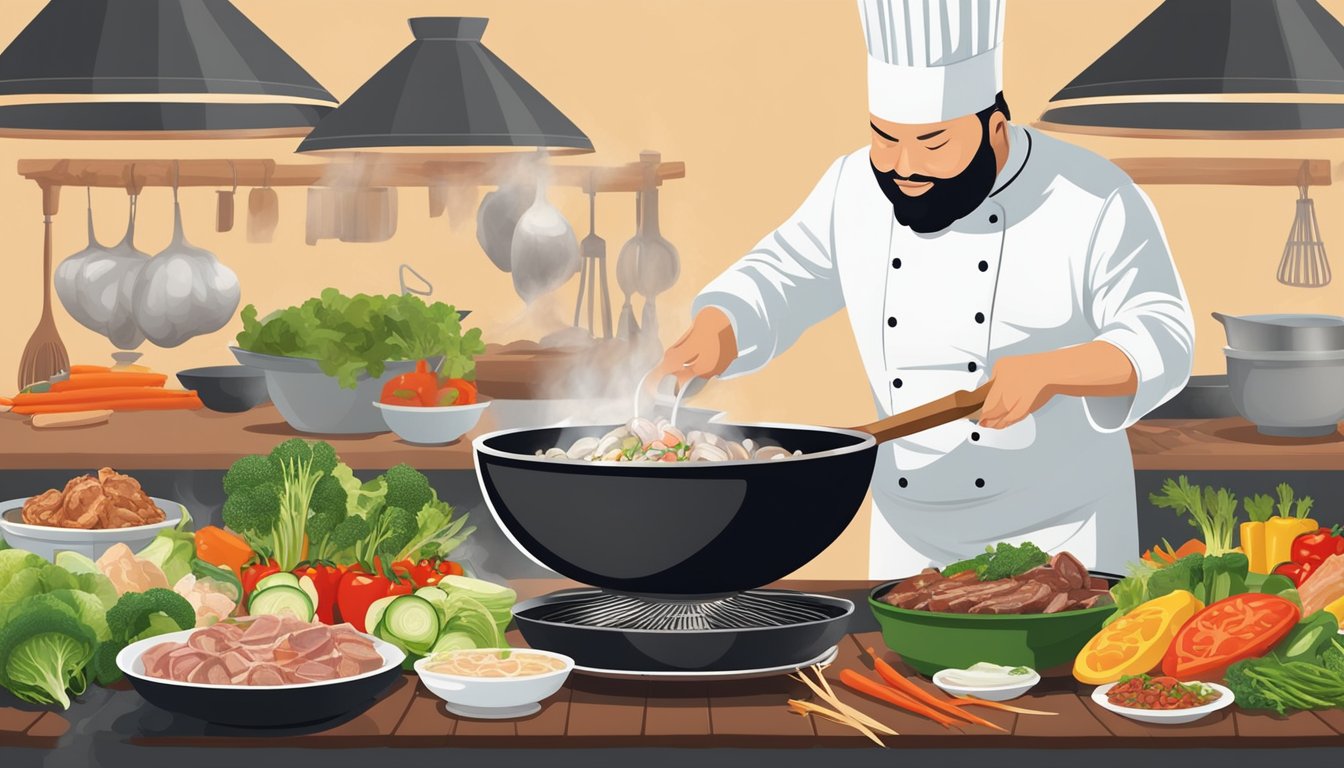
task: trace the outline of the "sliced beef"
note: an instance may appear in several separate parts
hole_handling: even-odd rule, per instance
[[[253,661],[244,656],[242,652],[236,650],[232,650],[221,657],[231,677],[235,678],[240,675],[244,675],[253,665]]]
[[[273,664],[260,664],[253,667],[247,678],[247,684],[255,686],[271,686],[282,685],[288,682],[280,667]]]
[[[1068,577],[1049,565],[1043,565],[1032,569],[1013,578],[1019,582],[1033,582],[1043,584],[1057,591],[1067,591],[1073,588]]]
[[[336,666],[311,661],[300,664],[290,676],[300,682],[315,682],[335,679],[339,676]]]
[[[232,677],[229,673],[224,661],[218,657],[206,657],[189,675],[187,682],[217,685],[225,685],[230,683]]]
[[[167,656],[168,672],[167,679],[183,682],[187,682],[191,673],[207,658],[206,654],[191,648],[184,648],[177,651],[172,652]]]
[[[968,613],[973,607],[997,596],[1006,594],[1018,588],[1019,585],[1010,580],[1006,579],[985,583],[982,589],[967,592],[950,600],[946,611],[954,613]]]
[[[1051,558],[1050,565],[1055,571],[1067,579],[1070,590],[1088,588],[1090,577],[1085,566],[1071,554],[1067,552],[1060,552]]]
[[[281,620],[277,617],[269,615],[263,615],[255,618],[243,633],[240,639],[241,644],[249,646],[273,646],[278,640],[281,634]]]
[[[945,580],[938,570],[929,568],[912,577],[906,579],[897,584],[886,595],[892,596],[917,592]]]
[[[968,613],[1013,614],[1041,613],[1055,593],[1048,586],[1032,582],[1020,584],[1013,590],[1004,594],[994,596],[973,607]]]
[[[1083,590],[1073,590],[1068,593],[1068,610],[1080,610],[1104,604],[1112,598],[1107,590],[1081,589]]]
[[[1049,601],[1041,612],[1045,614],[1056,613],[1068,609],[1070,605],[1070,599],[1068,593],[1062,592],[1054,592]]]

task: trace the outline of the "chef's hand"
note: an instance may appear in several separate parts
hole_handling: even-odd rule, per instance
[[[1051,386],[1053,365],[1043,355],[1024,355],[1002,358],[995,362],[985,403],[981,410],[978,422],[979,426],[992,429],[1002,429],[1016,424],[1043,406],[1056,394]]]
[[[651,394],[656,392],[659,383],[668,376],[675,376],[677,393],[689,381],[697,377],[709,378],[718,375],[728,368],[737,355],[737,344],[730,320],[725,313],[715,307],[706,307],[697,314],[690,328],[667,349],[660,364],[653,369],[645,384],[647,391]]]

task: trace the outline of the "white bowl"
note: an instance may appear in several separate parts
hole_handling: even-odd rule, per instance
[[[1167,724],[1172,725],[1190,723],[1201,719],[1214,712],[1230,706],[1234,701],[1234,693],[1222,685],[1207,683],[1202,684],[1220,693],[1219,699],[1202,706],[1179,710],[1148,710],[1118,706],[1109,702],[1106,695],[1116,683],[1110,683],[1098,687],[1093,692],[1091,698],[1096,704],[1109,711],[1139,722],[1154,724]]]
[[[503,719],[525,717],[540,711],[540,702],[554,694],[561,688],[575,665],[573,658],[553,652],[523,648],[507,649],[479,649],[467,652],[492,651],[510,651],[532,653],[561,660],[565,665],[563,669],[540,675],[510,678],[479,678],[444,674],[428,671],[426,667],[433,657],[424,657],[414,662],[414,668],[427,689],[444,701],[449,712],[464,717],[483,719]]]
[[[457,440],[477,425],[485,408],[489,406],[489,400],[482,400],[474,404],[430,407],[393,405],[375,402],[374,406],[380,410],[387,427],[405,442],[422,445],[443,445]]]
[[[932,678],[933,683],[948,694],[955,696],[972,696],[979,699],[998,702],[1011,700],[1020,697],[1040,682],[1041,678],[1040,674],[1034,670],[1028,675],[1022,677],[1020,681],[1008,685],[996,686],[969,686],[953,684],[947,681],[945,673],[958,670],[949,670],[945,669],[934,674]]]
[[[124,543],[135,552],[148,545],[160,531],[175,527],[183,518],[184,506],[176,502],[150,497],[165,513],[165,521],[148,525],[113,529],[77,529],[25,524],[21,522],[21,510],[27,498],[16,499],[0,502],[0,530],[10,547],[28,551],[50,560],[60,551],[74,551],[95,560],[117,543]]]

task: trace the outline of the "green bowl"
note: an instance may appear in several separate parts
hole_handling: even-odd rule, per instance
[[[868,602],[881,628],[885,644],[913,669],[928,676],[947,668],[965,668],[977,662],[1030,667],[1039,671],[1071,663],[1079,651],[1101,628],[1106,619],[1116,610],[1113,604],[1088,609],[1047,614],[1010,615],[941,613],[897,608],[877,599],[897,584],[899,580],[881,584],[870,593]],[[1112,583],[1114,579],[1093,574],[1093,578]]]

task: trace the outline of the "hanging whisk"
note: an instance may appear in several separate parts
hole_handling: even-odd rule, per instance
[[[1331,282],[1331,271],[1320,232],[1313,201],[1308,194],[1307,168],[1304,163],[1299,184],[1299,198],[1296,204],[1296,212],[1278,271],[1277,278],[1282,284],[1298,287],[1323,287]]]

